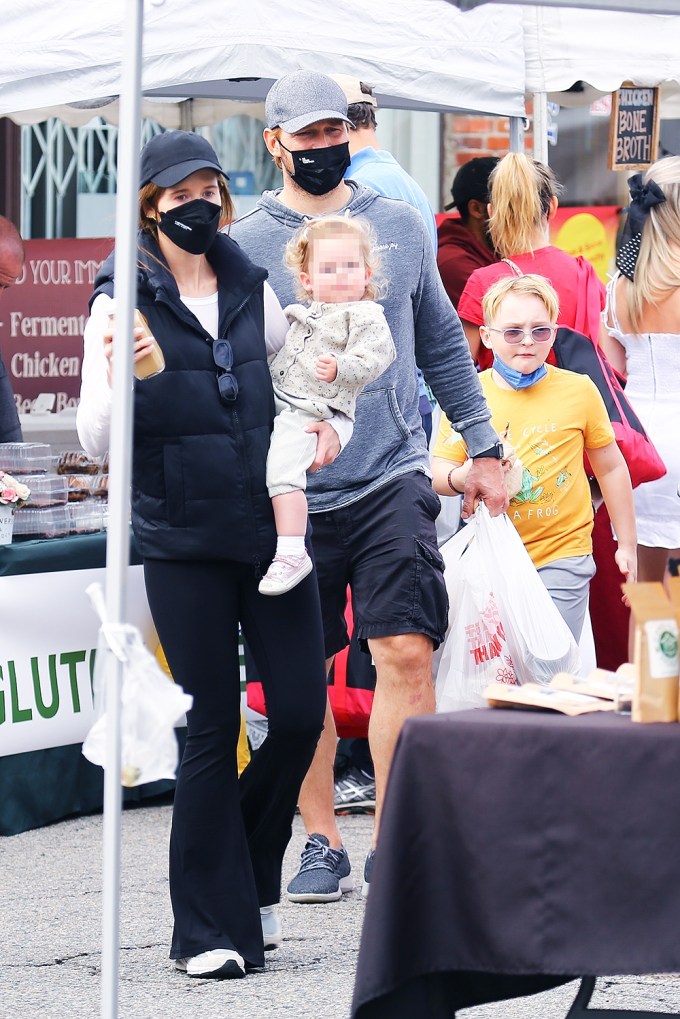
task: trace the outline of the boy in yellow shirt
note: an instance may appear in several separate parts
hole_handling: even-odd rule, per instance
[[[545,277],[531,274],[503,278],[490,287],[482,301],[485,326],[480,327],[481,340],[494,354],[493,366],[479,376],[496,431],[507,438],[522,465],[521,484],[514,483],[508,512],[555,603],[578,642],[585,616],[590,579],[595,571],[592,555],[593,506],[583,457],[586,452],[619,541],[615,558],[624,581],[636,581],[636,527],[631,480],[601,397],[593,382],[585,376],[544,364],[556,336],[559,305],[556,292]],[[462,437],[453,431],[446,417],[442,418],[433,457],[433,486],[440,495],[461,494],[471,463]],[[510,472],[513,456],[504,461]]]

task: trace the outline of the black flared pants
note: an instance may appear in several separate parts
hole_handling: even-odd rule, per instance
[[[312,759],[323,724],[326,696],[323,638],[315,571],[285,596],[260,596],[253,567],[233,562],[146,560],[144,565],[147,594],[153,618],[174,679],[195,699],[188,715],[187,741],[177,779],[170,843],[170,891],[175,921],[170,958],[190,957],[215,948],[236,949],[252,967],[264,962],[259,906],[279,902],[282,859],[288,843],[299,790]],[[238,780],[236,752],[240,720],[239,623],[264,685],[269,725],[266,739]]]

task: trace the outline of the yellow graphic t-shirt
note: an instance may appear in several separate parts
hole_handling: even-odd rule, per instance
[[[511,501],[508,512],[537,568],[561,558],[591,554],[593,514],[590,490],[583,462],[584,449],[603,447],[614,441],[614,433],[603,401],[594,383],[586,376],[547,365],[547,376],[535,385],[520,391],[502,389],[493,381],[491,369],[482,373],[479,377],[492,416],[491,423],[501,437],[509,424],[507,437],[523,464],[522,489]],[[434,455],[460,464],[468,458],[463,437],[453,431],[446,417],[442,416]]]

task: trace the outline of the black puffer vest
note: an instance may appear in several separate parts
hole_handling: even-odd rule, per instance
[[[132,487],[132,522],[138,549],[144,558],[181,559],[226,559],[253,563],[258,574],[273,557],[276,539],[272,508],[265,482],[265,467],[274,414],[273,395],[265,348],[263,286],[267,271],[254,265],[229,237],[220,233],[208,252],[208,260],[217,274],[219,299],[219,337],[229,339],[234,353],[233,371],[240,389],[235,403],[224,403],[219,394],[211,338],[181,300],[174,279],[166,267],[156,243],[147,235],[140,235],[137,306],[145,317],[165,356],[166,370],[152,378],[135,382]],[[95,293],[113,294],[113,261],[110,257],[97,276]]]

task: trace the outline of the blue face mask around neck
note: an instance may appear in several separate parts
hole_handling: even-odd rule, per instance
[[[545,363],[531,373],[524,374],[508,366],[498,358],[494,352],[493,367],[498,373],[514,390],[518,390],[528,388],[534,385],[547,375],[547,369]]]

